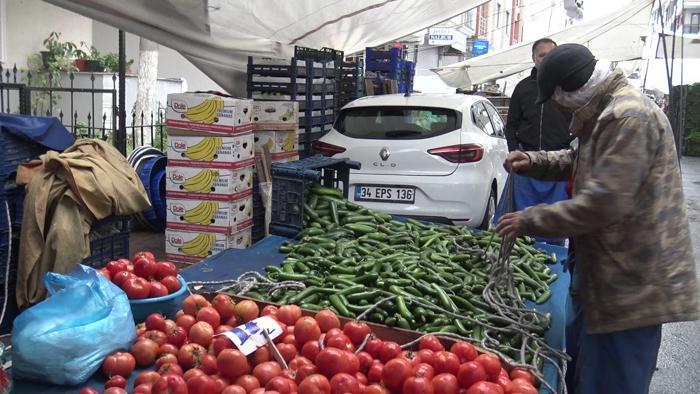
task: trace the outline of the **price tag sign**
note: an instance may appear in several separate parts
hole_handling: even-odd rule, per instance
[[[240,351],[247,356],[253,353],[259,348],[265,345],[267,341],[263,332],[266,332],[270,339],[274,339],[282,335],[283,331],[281,326],[272,318],[268,316],[263,316],[221,334],[229,338]]]

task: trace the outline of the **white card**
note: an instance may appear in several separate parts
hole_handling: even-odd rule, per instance
[[[240,351],[247,356],[253,353],[259,348],[265,345],[268,342],[263,334],[263,329],[267,332],[270,339],[274,339],[280,336],[283,332],[282,327],[272,318],[268,316],[263,316],[221,334],[229,338]]]

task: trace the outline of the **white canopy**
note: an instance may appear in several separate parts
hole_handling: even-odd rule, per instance
[[[650,13],[654,0],[638,0],[628,6],[609,15],[589,22],[583,22],[549,36],[560,44],[565,43],[580,43],[588,46],[595,56],[613,61],[622,61],[640,58],[645,44],[645,37],[648,33]],[[433,69],[448,85],[458,88],[470,88],[474,85],[507,77],[532,67],[531,48],[532,42],[526,42],[517,46],[443,67]]]
[[[356,0],[348,1],[326,0],[119,0],[44,0],[50,3],[140,36],[177,50],[211,78],[231,93],[241,88],[234,81],[242,76],[234,74],[246,71],[247,56],[290,58],[295,45],[317,48],[328,47],[343,51],[347,54],[362,51],[367,46],[376,46],[406,36],[460,14],[486,1],[484,0]]]

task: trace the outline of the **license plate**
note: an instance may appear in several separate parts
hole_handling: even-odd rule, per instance
[[[372,185],[357,185],[355,189],[355,201],[390,202],[412,204],[415,200],[415,187],[409,186]]]

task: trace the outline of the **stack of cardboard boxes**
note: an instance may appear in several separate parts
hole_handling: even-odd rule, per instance
[[[269,150],[271,162],[287,162],[299,160],[298,143],[299,111],[297,102],[291,101],[254,101],[252,117],[254,127],[255,145],[256,156],[263,154],[265,146]]]
[[[167,258],[173,261],[194,263],[228,248],[247,248],[251,243],[251,229],[253,222],[253,209],[252,194],[254,162],[253,109],[253,100],[226,97],[205,93],[169,94],[166,120],[168,131],[168,160],[166,190],[167,205],[166,252]]]

